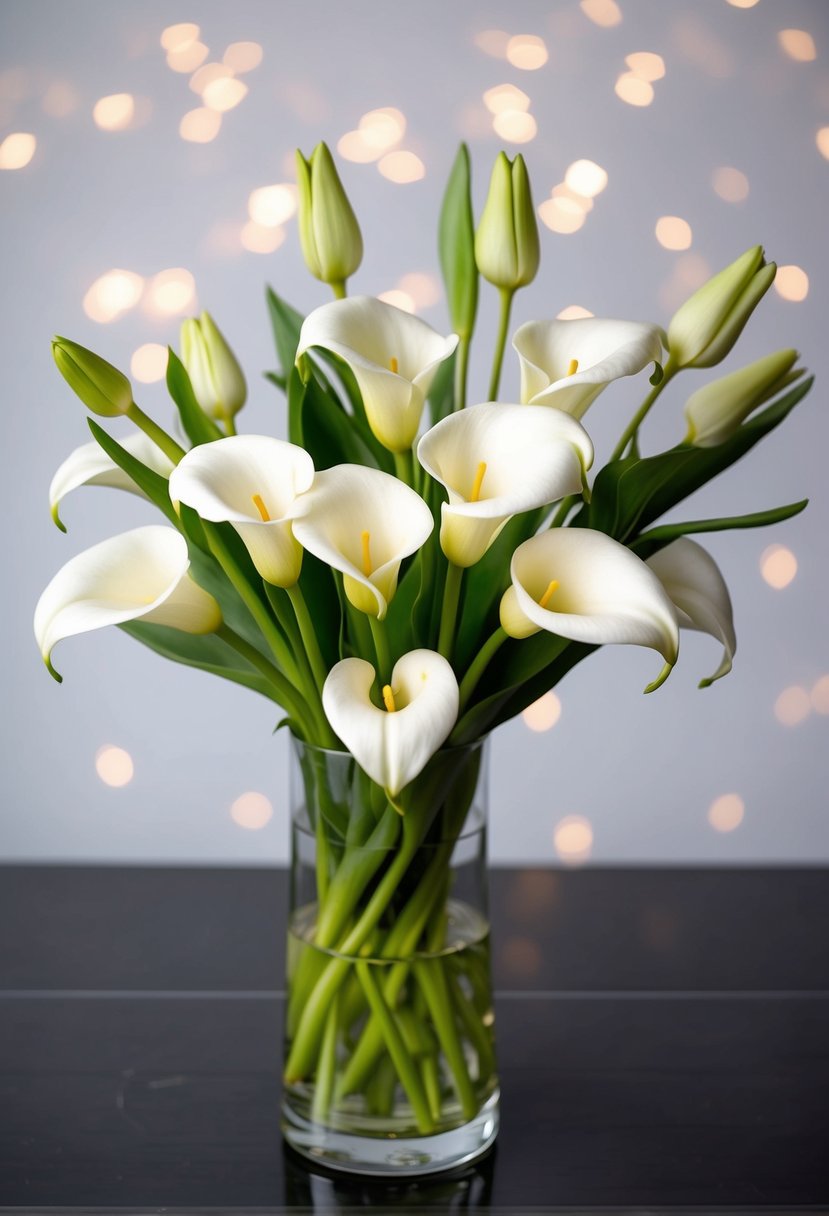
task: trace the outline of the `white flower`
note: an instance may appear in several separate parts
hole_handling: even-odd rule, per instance
[[[59,516],[60,503],[67,494],[83,485],[105,486],[122,489],[146,498],[143,490],[107,455],[95,440],[75,449],[58,468],[50,484],[49,493],[50,508],[53,519],[62,528]],[[147,435],[140,431],[120,440],[121,446],[139,461],[164,477],[169,477],[174,467],[173,463]]]
[[[724,579],[715,561],[701,545],[682,536],[649,558],[647,564],[659,578],[676,609],[680,627],[708,633],[723,644],[723,659],[713,675],[701,681],[700,687],[706,687],[730,672],[736,645],[731,599]]]
[[[556,528],[537,535],[516,548],[511,565],[512,586],[503,596],[500,611],[502,628],[513,638],[526,637],[542,629],[574,641],[592,644],[624,643],[651,647],[664,656],[667,666],[662,675],[646,691],[658,686],[676,661],[679,642],[677,619],[670,599],[654,572],[629,550],[603,533],[582,528]]]
[[[639,373],[649,362],[660,362],[662,358],[662,343],[659,329],[652,324],[595,318],[528,322],[521,326],[514,335],[512,344],[520,359],[522,402],[553,406],[579,419],[610,381]]]
[[[44,661],[55,676],[50,654],[59,640],[105,626],[139,619],[196,634],[211,633],[222,624],[220,609],[214,598],[197,585],[187,573],[190,564],[185,539],[173,529],[162,525],[151,525],[120,534],[78,554],[59,570],[42,594],[35,609],[34,630]]]
[[[476,405],[444,418],[422,437],[417,450],[418,459],[425,470],[448,490],[449,502],[442,505],[441,547],[450,561],[459,567],[469,567],[480,559],[512,515],[551,503],[582,488],[584,471],[592,465],[593,446],[582,425],[558,411],[535,410],[523,405],[489,403]]]
[[[716,365],[729,353],[755,308],[773,282],[777,269],[775,263],[766,263],[762,247],[756,246],[748,250],[731,264],[708,280],[678,309],[670,323],[667,336],[671,362],[678,367],[708,367]]]
[[[336,664],[327,677],[322,694],[323,707],[333,729],[368,775],[393,797],[419,774],[450,733],[457,718],[459,695],[458,685],[450,664],[440,654],[423,649],[407,653],[395,664],[390,684],[382,689],[383,709],[370,700],[370,692],[375,680],[375,671],[371,664],[360,658],[347,658]]]
[[[314,467],[310,455],[302,448],[269,436],[242,435],[228,437],[195,447],[183,457],[170,478],[170,497],[175,502],[181,502],[194,509],[202,519],[214,522],[230,522],[242,539],[258,572],[268,582],[281,588],[296,584],[301,569],[302,551],[293,534],[291,520],[297,496],[308,490],[314,479]]]
[[[458,339],[454,334],[444,338],[421,319],[375,298],[362,296],[327,303],[310,313],[302,325],[296,358],[312,347],[321,347],[341,357],[353,372],[361,392],[369,425],[380,442],[392,452],[404,452],[411,448],[418,431],[425,400],[439,365],[454,352]]]
[[[298,501],[293,525],[296,538],[304,548],[344,575],[344,586],[347,598],[359,610],[383,620],[396,588],[401,561],[420,548],[434,528],[430,510],[420,496],[397,478],[368,467],[344,464],[317,473],[312,489]]]

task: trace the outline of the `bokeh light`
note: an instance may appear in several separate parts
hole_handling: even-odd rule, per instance
[[[295,214],[297,207],[297,187],[289,183],[281,183],[253,189],[248,200],[248,210],[251,220],[262,226],[280,226]]]
[[[712,176],[712,186],[715,192],[722,200],[732,203],[738,203],[744,201],[749,196],[749,182],[747,176],[738,169],[728,166],[716,168]]]
[[[561,703],[557,695],[553,691],[548,691],[524,710],[521,715],[524,723],[531,731],[540,733],[549,730],[559,721],[561,714]]]
[[[133,379],[143,383],[154,383],[165,379],[168,359],[168,348],[160,343],[147,343],[136,349],[131,357],[130,368]]]
[[[273,808],[271,802],[264,794],[254,791],[250,791],[240,795],[231,805],[230,810],[231,817],[236,824],[243,829],[255,831],[264,828],[273,816]]]
[[[530,98],[523,90],[512,84],[507,83],[495,86],[484,92],[483,97],[484,104],[492,114],[497,114],[507,110],[518,111],[528,111],[530,104]]]
[[[415,314],[417,310],[415,301],[409,293],[398,288],[379,293],[378,298],[386,303],[398,308],[408,313]]]
[[[185,141],[197,143],[207,143],[215,139],[221,130],[222,120],[222,114],[202,106],[189,111],[182,117],[179,127],[179,134]]]
[[[778,267],[774,281],[775,290],[785,300],[792,302],[801,302],[807,297],[809,289],[809,278],[805,271],[797,265],[784,265]]]
[[[396,287],[409,297],[417,308],[427,308],[433,306],[441,299],[442,291],[440,283],[435,275],[422,272],[412,272],[402,275]]]
[[[113,745],[102,745],[95,754],[95,767],[100,780],[105,784],[113,788],[119,788],[129,784],[134,775],[134,764],[130,753],[124,749]]]
[[[727,0],[727,3],[736,8],[743,9],[748,9],[753,7],[760,2],[757,0]]]
[[[796,684],[783,690],[776,700],[774,706],[774,714],[778,721],[784,726],[796,726],[802,722],[808,717],[811,710],[811,698],[809,692],[803,687]]]
[[[382,157],[378,163],[379,172],[390,181],[400,184],[408,184],[422,179],[425,175],[425,167],[421,159],[414,152],[400,150],[388,153]]]
[[[543,39],[537,35],[525,34],[519,34],[510,38],[507,44],[505,54],[508,61],[512,66],[522,70],[534,71],[540,68],[547,62],[549,57],[546,45]]]
[[[645,107],[651,104],[655,95],[652,85],[647,81],[642,79],[631,72],[620,74],[614,88],[616,94],[623,102],[636,107]]]
[[[760,558],[760,571],[763,578],[768,585],[778,590],[787,587],[795,578],[798,568],[798,562],[793,552],[785,546],[778,544],[773,544],[764,550]]]
[[[201,96],[209,84],[215,80],[232,78],[234,74],[232,69],[223,63],[209,62],[201,66],[190,78],[189,85],[190,89]]]
[[[507,109],[495,114],[493,121],[493,127],[496,133],[508,142],[517,143],[525,143],[531,141],[537,133],[537,124],[535,119],[531,114],[519,110]]]
[[[829,715],[829,673],[820,677],[815,683],[812,688],[810,696],[811,706],[814,711],[821,715]]]
[[[209,48],[203,42],[195,40],[167,53],[166,61],[170,69],[178,73],[189,74],[193,72],[204,63],[209,53]]]
[[[370,111],[362,115],[358,124],[358,130],[364,144],[369,148],[375,149],[378,156],[394,147],[404,136],[406,129],[406,120],[404,114],[393,106]]]
[[[745,803],[738,793],[728,793],[715,798],[708,809],[708,822],[714,830],[723,833],[733,832],[743,821],[745,813]]]
[[[576,232],[583,226],[586,216],[586,211],[574,201],[565,197],[547,199],[538,206],[538,215],[547,228],[559,234],[572,234]]]
[[[586,214],[593,210],[594,204],[592,198],[583,195],[572,189],[564,182],[556,185],[551,192],[551,197],[556,200],[561,199],[565,199],[576,206],[578,209]]]
[[[94,281],[83,298],[83,310],[89,318],[99,323],[105,324],[114,321],[137,304],[141,297],[144,286],[144,281],[141,275],[122,269],[114,269],[107,272]]]
[[[199,26],[192,23],[179,23],[165,28],[160,36],[160,43],[163,49],[168,52],[180,52],[185,50],[198,40],[200,32]]]
[[[223,78],[215,79],[206,85],[202,94],[204,105],[213,110],[223,113],[235,108],[244,99],[248,92],[248,87],[244,82],[233,77],[225,77]]]
[[[285,239],[285,231],[281,227],[262,224],[250,219],[241,229],[240,238],[243,247],[251,252],[263,254],[272,253],[282,245]]]
[[[511,37],[506,31],[495,29],[487,29],[476,34],[473,39],[474,45],[490,57],[502,59],[506,57],[507,47]]]
[[[816,144],[821,154],[827,159],[829,159],[829,126],[819,128],[816,134]]]
[[[23,168],[31,162],[36,150],[37,142],[35,134],[20,132],[16,132],[8,135],[0,144],[0,169],[13,170]]]
[[[652,83],[665,77],[665,65],[662,57],[655,52],[633,52],[625,57],[625,63],[633,74],[641,80]]]
[[[353,163],[370,163],[379,159],[382,154],[382,149],[368,142],[364,132],[358,129],[347,132],[338,140],[337,149],[340,155],[345,159]]]
[[[556,319],[563,320],[568,320],[583,319],[593,317],[595,314],[589,310],[579,305],[574,304],[566,307],[559,312]]]
[[[800,62],[809,62],[815,60],[817,53],[813,37],[808,31],[797,29],[785,29],[778,32],[778,43],[785,54],[795,61]]]
[[[622,12],[615,0],[580,0],[580,7],[583,13],[595,24],[601,27],[610,28],[622,22]]]
[[[95,123],[101,130],[110,131],[119,131],[129,128],[135,115],[135,100],[132,94],[126,93],[107,95],[99,99],[93,107],[93,119]]]
[[[241,41],[230,44],[223,55],[223,63],[237,74],[242,74],[253,70],[259,66],[263,59],[263,48],[259,43],[252,41]]]
[[[195,281],[192,274],[184,268],[171,268],[161,272],[153,278],[148,291],[148,305],[150,310],[162,315],[174,315],[183,313],[193,308],[195,300]]]
[[[692,242],[692,231],[690,225],[682,218],[675,216],[664,216],[659,218],[655,226],[655,233],[657,241],[666,249],[674,251],[680,251],[688,249]]]
[[[565,184],[578,194],[586,198],[594,198],[606,188],[608,180],[608,174],[603,168],[591,160],[581,159],[571,164],[565,174]]]
[[[553,836],[553,844],[558,857],[567,865],[579,865],[591,856],[594,836],[592,825],[586,817],[579,815],[571,815],[563,818],[555,826]]]

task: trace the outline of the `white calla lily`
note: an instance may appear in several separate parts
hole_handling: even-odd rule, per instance
[[[641,372],[649,362],[658,363],[662,360],[662,342],[660,332],[653,324],[597,318],[580,318],[569,320],[538,321],[525,323],[515,333],[512,344],[520,360],[522,402],[552,406],[580,419],[595,399],[611,381]]]
[[[603,533],[581,528],[554,528],[532,538],[516,548],[511,565],[512,587],[505,592],[500,605],[501,626],[510,637],[523,638],[543,629],[570,640],[592,644],[624,643],[652,647],[666,659],[666,669],[645,691],[650,691],[662,682],[677,659],[679,640],[677,618],[671,601],[656,574],[630,550]]]
[[[104,486],[121,489],[146,498],[143,490],[106,454],[95,440],[77,447],[57,469],[49,488],[49,499],[51,514],[58,527],[65,531],[59,516],[60,503],[67,494],[84,485]],[[146,434],[140,431],[120,440],[121,446],[138,460],[162,476],[169,477],[174,467],[173,463]]]
[[[197,446],[184,456],[170,477],[170,494],[173,502],[182,502],[196,511],[202,519],[213,522],[230,522],[243,541],[259,574],[269,583],[286,588],[295,585],[301,569],[302,551],[293,534],[291,520],[297,497],[309,489],[314,479],[313,460],[303,448],[268,436],[243,435],[228,437]]]
[[[731,599],[724,579],[715,561],[703,547],[686,537],[680,537],[648,559],[647,563],[661,581],[676,610],[680,627],[707,633],[723,644],[723,655],[720,665],[714,673],[700,682],[700,687],[707,687],[730,672],[736,647],[736,640]]]
[[[293,525],[296,538],[305,549],[344,575],[344,588],[349,601],[360,611],[383,620],[396,589],[401,561],[420,548],[432,531],[434,522],[429,508],[419,495],[395,477],[368,467],[344,464],[317,473],[312,489],[298,501]]]
[[[354,374],[362,396],[369,425],[379,441],[392,452],[405,452],[411,448],[418,431],[426,397],[440,363],[452,355],[458,342],[457,335],[441,336],[424,321],[379,299],[363,296],[334,301],[315,309],[302,324],[296,358],[313,347],[321,347],[341,357]]]
[[[558,411],[534,410],[525,405],[487,403],[476,405],[444,418],[420,439],[416,454],[423,468],[446,488],[450,500],[442,505],[441,545],[448,560],[458,567],[468,567],[479,561],[512,515],[543,506],[581,490],[585,472],[593,462],[593,445],[580,423]]]
[[[383,709],[371,702],[370,693],[375,680],[375,671],[371,664],[360,658],[347,658],[336,664],[327,677],[322,693],[323,708],[333,729],[368,775],[393,798],[418,775],[448,737],[457,719],[459,696],[458,684],[450,664],[437,652],[421,649],[406,653],[394,666],[390,684],[382,689]]]
[[[150,525],[110,538],[75,556],[59,570],[42,594],[35,609],[34,630],[46,666],[60,680],[51,663],[51,653],[58,640],[103,627],[140,619],[195,634],[212,633],[223,624],[218,602],[188,576],[189,560],[186,540],[174,529],[161,525]]]

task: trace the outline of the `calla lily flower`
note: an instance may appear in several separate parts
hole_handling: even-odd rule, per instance
[[[444,418],[422,437],[416,451],[422,467],[448,490],[449,502],[442,505],[441,547],[449,560],[456,566],[467,567],[477,563],[512,516],[550,503],[582,488],[584,473],[593,461],[593,444],[580,424],[558,411],[531,409],[524,405],[486,403],[476,405]]]
[[[202,519],[213,522],[230,522],[243,541],[259,574],[269,583],[282,587],[294,586],[299,576],[303,552],[293,534],[291,520],[297,496],[308,490],[314,479],[313,460],[303,448],[268,436],[242,435],[228,437],[195,447],[183,457],[170,478],[170,495],[173,502],[182,502],[196,511]]]
[[[361,658],[347,658],[336,664],[327,677],[322,693],[323,708],[333,729],[368,775],[393,798],[418,775],[449,735],[456,721],[459,702],[458,684],[450,664],[436,652],[420,649],[405,654],[394,667],[390,684],[381,689],[384,708],[378,708],[369,697],[376,673],[371,664]]]
[[[577,528],[553,528],[534,537],[517,547],[511,562],[512,587],[505,592],[500,607],[501,626],[513,638],[524,638],[543,629],[570,640],[592,644],[624,643],[652,647],[666,659],[665,670],[645,691],[659,687],[676,661],[679,642],[677,618],[671,600],[654,572],[627,548],[601,532]]]
[[[516,331],[512,343],[520,362],[522,403],[550,405],[580,419],[609,382],[641,372],[649,362],[658,363],[662,360],[662,339],[657,326],[645,323],[595,318],[528,322]]]
[[[713,675],[701,681],[699,687],[706,687],[730,672],[736,643],[731,600],[726,583],[715,561],[703,547],[688,538],[680,537],[648,559],[647,564],[658,577],[675,607],[680,627],[707,633],[723,644],[723,659]]]
[[[368,467],[344,464],[317,473],[312,489],[298,501],[293,525],[296,538],[303,547],[327,564],[343,573],[345,594],[356,609],[382,620],[395,592],[401,561],[423,545],[433,528],[432,513],[421,497],[397,478]]]
[[[766,263],[762,246],[755,246],[748,250],[731,264],[707,281],[677,310],[668,327],[667,341],[672,363],[677,367],[711,367],[722,361],[734,345],[755,308],[773,282],[777,268],[775,263]]]
[[[188,576],[189,560],[186,541],[175,529],[155,524],[115,536],[77,555],[59,570],[42,594],[35,609],[34,632],[45,663],[57,680],[61,678],[51,665],[51,653],[58,640],[95,629],[139,619],[194,634],[212,633],[222,625],[221,611],[215,599]]]
[[[361,392],[369,425],[379,441],[392,452],[404,452],[411,448],[418,431],[426,397],[440,363],[452,355],[458,342],[457,335],[441,336],[424,321],[378,299],[363,296],[334,301],[315,309],[302,324],[296,358],[312,347],[321,347],[341,357],[354,374]]]
[[[59,517],[59,509],[62,499],[70,492],[84,485],[104,486],[122,489],[142,497],[146,497],[143,491],[103,450],[95,440],[75,449],[58,468],[50,484],[49,493],[50,510],[54,521],[61,530],[65,529]],[[140,431],[121,440],[121,445],[135,458],[162,476],[169,477],[174,467],[173,463],[147,435]]]

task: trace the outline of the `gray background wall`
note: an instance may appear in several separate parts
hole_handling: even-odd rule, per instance
[[[50,524],[45,493],[54,467],[87,435],[84,414],[51,365],[49,337],[56,329],[94,347],[125,369],[139,345],[177,341],[178,317],[157,316],[141,303],[109,325],[89,320],[81,304],[92,282],[115,266],[150,278],[167,267],[186,267],[248,369],[252,398],[240,420],[244,430],[284,434],[285,405],[258,374],[274,364],[262,288],[267,280],[306,311],[326,297],[303,269],[292,219],[280,249],[268,255],[248,252],[239,241],[251,189],[289,179],[289,153],[324,138],[334,145],[369,109],[395,105],[408,119],[402,146],[421,157],[426,176],[410,185],[390,182],[371,164],[343,164],[343,176],[363,225],[368,253],[353,289],[376,293],[396,288],[406,273],[436,274],[435,221],[442,185],[460,136],[471,142],[478,205],[499,146],[481,95],[492,86],[511,82],[529,94],[538,134],[529,143],[503,145],[527,157],[539,203],[579,157],[606,168],[610,181],[579,232],[564,236],[542,227],[543,272],[518,301],[515,323],[577,304],[597,314],[666,321],[690,287],[758,240],[775,260],[807,271],[810,291],[801,303],[770,292],[728,368],[791,344],[818,375],[818,387],[781,433],[682,510],[694,516],[758,509],[810,495],[809,512],[779,529],[719,536],[707,542],[731,585],[740,642],[734,674],[705,693],[695,685],[719,660],[713,641],[688,635],[675,676],[652,698],[639,693],[655,669],[651,652],[608,648],[559,687],[562,713],[554,728],[538,734],[518,719],[493,740],[493,856],[498,861],[556,862],[555,826],[572,814],[590,821],[594,861],[820,861],[829,857],[825,758],[829,717],[813,709],[794,727],[776,720],[775,702],[792,685],[809,691],[829,670],[826,636],[827,425],[827,161],[815,138],[829,123],[829,7],[820,0],[761,0],[749,9],[721,0],[618,0],[619,23],[600,27],[576,2],[440,3],[202,1],[196,4],[6,0],[0,11],[0,134],[34,132],[37,152],[25,168],[2,172],[2,480],[5,506],[3,804],[0,847],[5,858],[263,862],[286,857],[286,739],[271,737],[273,713],[252,694],[164,663],[113,629],[65,643],[59,655],[65,684],[56,688],[43,669],[31,633],[32,608],[46,580],[74,551],[154,517],[148,505],[114,491],[88,489],[65,503],[66,538]],[[215,61],[234,40],[256,40],[265,51],[262,65],[245,77],[250,92],[206,145],[184,142],[177,133],[182,114],[200,104],[185,75],[170,71],[158,41],[165,26],[195,19]],[[667,66],[648,107],[626,105],[613,91],[627,54],[657,51]],[[600,452],[607,453],[644,389],[625,381],[607,392],[586,418]],[[492,28],[541,36],[550,60],[535,72],[481,51],[475,35]],[[644,446],[654,450],[681,437],[681,403],[710,373],[692,373],[672,386],[648,425]],[[131,129],[102,132],[91,117],[97,99],[124,91],[139,99]],[[771,543],[785,544],[798,558],[797,577],[780,591],[761,578],[760,557]],[[135,777],[121,789],[106,786],[96,774],[95,753],[106,743],[127,749]],[[259,831],[238,826],[229,807],[246,790],[264,794],[274,813]],[[664,214],[687,219],[694,241],[685,253],[663,249],[653,231]],[[744,819],[734,831],[715,831],[708,818],[711,801],[730,792],[744,800]],[[742,170],[750,186],[745,202],[726,203],[712,189],[712,173],[724,165]],[[473,397],[483,395],[495,300],[484,296]],[[797,62],[781,48],[778,31],[794,28],[812,34],[817,58]],[[163,421],[171,416],[159,383],[140,387],[139,402]],[[441,302],[418,311],[440,329],[448,326]],[[508,361],[507,383],[517,387],[516,363]]]

